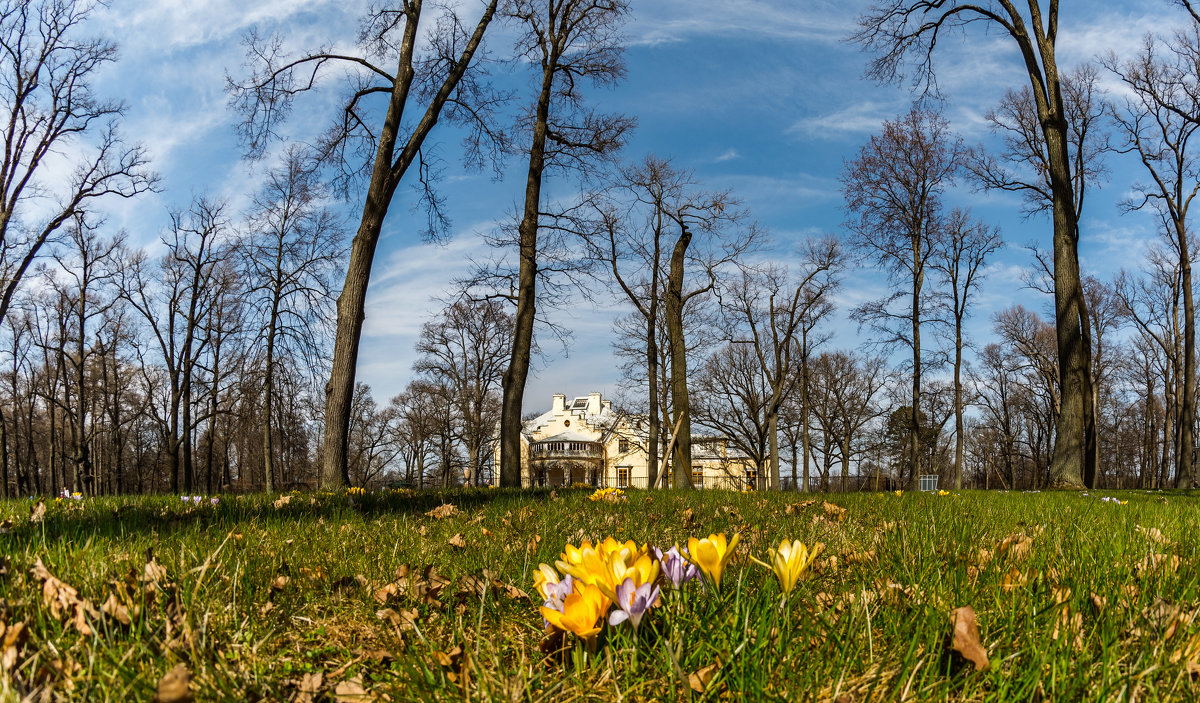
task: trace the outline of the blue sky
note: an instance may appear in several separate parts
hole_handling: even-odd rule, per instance
[[[629,161],[653,152],[693,171],[707,189],[733,189],[773,237],[772,256],[786,260],[806,236],[839,231],[842,216],[838,173],[880,123],[907,111],[913,97],[904,86],[880,86],[861,78],[867,56],[843,40],[869,3],[859,0],[632,0],[633,14],[626,28],[628,78],[615,88],[590,93],[606,109],[636,115],[639,125],[623,155]],[[362,3],[327,0],[162,0],[147,2],[114,0],[90,28],[121,43],[121,61],[105,70],[97,90],[127,103],[125,134],[146,144],[163,179],[163,192],[109,206],[110,227],[127,229],[133,242],[152,247],[172,207],[184,207],[195,194],[224,197],[235,211],[245,207],[265,165],[242,162],[223,88],[225,74],[244,75],[242,37],[249,28],[282,33],[296,50],[328,44],[351,51]],[[502,179],[463,171],[457,161],[457,134],[439,127],[447,178],[442,187],[453,221],[452,235],[440,245],[420,241],[421,215],[411,211],[411,194],[402,187],[384,229],[371,281],[359,374],[382,402],[407,385],[418,328],[439,307],[430,299],[443,293],[471,256],[486,254],[479,235],[495,229],[523,195],[523,165],[512,158]],[[1024,80],[1011,39],[975,28],[964,39],[947,36],[935,59],[952,127],[970,143],[990,139],[982,116],[1008,88],[1020,88]],[[608,337],[614,309],[583,305],[557,318],[575,333],[567,351],[549,341],[526,391],[526,410],[540,410],[554,391],[576,396],[597,390],[613,396],[620,389]],[[964,184],[947,195],[949,205],[970,206],[975,216],[1000,227],[1009,247],[994,258],[973,323],[976,339],[987,342],[991,314],[1017,301],[1042,311],[1045,299],[1021,287],[1020,274],[1031,262],[1022,245],[1032,241],[1049,247],[1049,222],[1044,218],[1021,220],[1016,196],[980,194]],[[1110,49],[1128,56],[1150,31],[1170,31],[1183,17],[1167,0],[1063,3],[1059,48],[1060,63],[1068,67]],[[1081,225],[1083,271],[1108,279],[1122,266],[1135,267],[1155,230],[1149,214],[1120,215],[1116,206],[1139,176],[1137,163],[1119,156],[1111,160],[1112,177],[1090,200]],[[842,290],[835,345],[849,348],[865,341],[844,315],[853,304],[882,294],[878,274],[852,270]],[[301,98],[288,129],[298,138],[311,137],[336,110],[336,89]],[[489,50],[500,56],[511,50],[511,33],[502,27],[489,41]],[[569,194],[572,183],[548,183],[550,197]],[[476,16],[479,0],[456,0],[466,13]]]

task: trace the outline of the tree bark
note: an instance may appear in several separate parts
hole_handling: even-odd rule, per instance
[[[686,345],[683,327],[683,289],[686,252],[693,236],[686,224],[680,223],[680,235],[674,246],[670,260],[666,298],[666,323],[670,347],[671,377],[671,403],[679,428],[676,434],[672,459],[672,470],[674,474],[674,487],[688,489],[693,488],[691,476],[691,427],[687,372]]]
[[[541,87],[536,106],[534,127],[529,155],[523,216],[518,228],[519,246],[518,297],[510,362],[502,380],[500,483],[501,487],[521,487],[521,444],[523,395],[530,365],[536,308],[537,242],[541,201],[540,195],[544,168],[550,104],[558,58],[556,46],[543,62]]]

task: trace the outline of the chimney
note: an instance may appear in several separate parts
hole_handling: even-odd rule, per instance
[[[600,413],[601,409],[601,392],[594,392],[589,393],[587,402],[586,413],[590,415],[595,415]]]
[[[554,394],[552,402],[552,412],[556,415],[562,414],[565,410],[565,394]]]
[[[612,404],[611,400],[603,400],[602,405],[603,411],[607,413],[607,412],[611,411]]]

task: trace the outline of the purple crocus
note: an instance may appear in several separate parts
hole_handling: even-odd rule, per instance
[[[542,587],[547,595],[547,600],[543,603],[543,607],[561,612],[563,611],[564,603],[565,598],[573,592],[574,588],[574,581],[572,576],[568,575],[561,580],[555,583],[548,582]],[[543,618],[544,627],[549,626],[549,622]]]
[[[657,547],[652,548],[661,566],[661,571],[665,580],[669,581],[674,589],[680,589],[686,581],[699,580],[699,572],[697,567],[681,555],[676,546],[673,546],[665,552]]]
[[[659,586],[647,582],[636,587],[632,578],[626,578],[615,590],[617,610],[613,611],[609,619],[609,624],[614,627],[628,620],[635,630],[639,627],[642,616],[658,599],[660,592]]]

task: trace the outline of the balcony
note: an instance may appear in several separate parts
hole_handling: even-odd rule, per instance
[[[536,460],[575,459],[585,459],[600,460],[604,457],[603,446],[600,442],[566,441],[543,441],[532,444],[530,449],[532,458]]]

